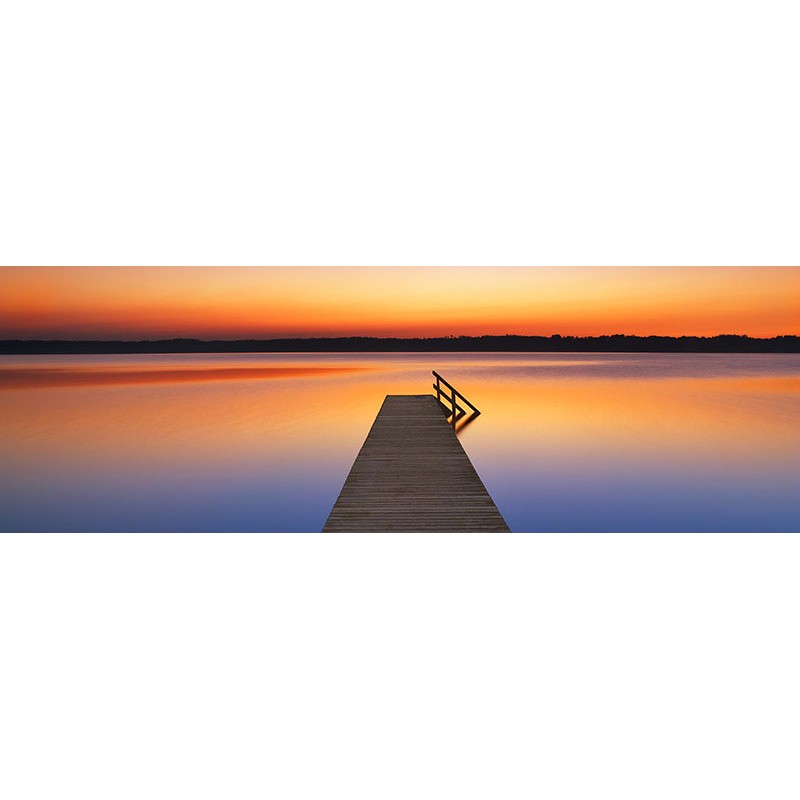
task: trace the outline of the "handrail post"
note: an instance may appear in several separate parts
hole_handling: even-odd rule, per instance
[[[451,423],[455,431],[457,420],[462,416],[466,415],[467,411],[459,406],[457,398],[460,398],[472,411],[472,418],[480,414],[480,412],[466,397],[456,390],[454,386],[441,376],[433,369],[432,374],[436,379],[436,383],[432,386],[436,393],[437,402],[441,405],[445,412],[448,411],[446,403],[450,402],[452,418]],[[446,389],[441,388],[443,384]]]

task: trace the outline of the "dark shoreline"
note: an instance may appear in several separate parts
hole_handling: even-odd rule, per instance
[[[800,353],[800,337],[792,335],[763,339],[737,335],[664,337],[660,336],[633,336],[618,334],[609,336],[584,337],[562,336],[518,336],[514,335],[470,337],[392,338],[363,337],[223,340],[177,339],[129,341],[72,340],[0,340],[0,354],[9,355],[61,354],[218,353],[236,353],[259,352],[264,353],[433,352],[584,352],[673,353]]]

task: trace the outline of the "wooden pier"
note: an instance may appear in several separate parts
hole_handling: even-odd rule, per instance
[[[509,531],[508,527],[461,445],[454,430],[456,411],[453,424],[449,424],[441,402],[431,395],[389,395],[385,399],[324,527],[323,531],[451,531],[456,532]]]

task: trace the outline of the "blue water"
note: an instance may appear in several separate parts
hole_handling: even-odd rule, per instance
[[[513,531],[800,531],[800,355],[440,354],[222,355],[3,357],[0,362],[0,529],[28,531],[319,531],[383,400],[387,393],[424,393],[430,389],[432,368],[440,372],[481,409],[482,415],[458,432],[463,445]]]

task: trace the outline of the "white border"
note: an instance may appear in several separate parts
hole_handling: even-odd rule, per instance
[[[494,2],[190,2],[169,0],[122,3],[9,0],[0,11],[0,264],[797,264],[800,113],[796,95],[798,10],[795,2]],[[798,538],[793,536],[377,537],[28,536],[0,536],[0,793],[5,798],[345,797],[352,798],[794,798],[798,797]]]

